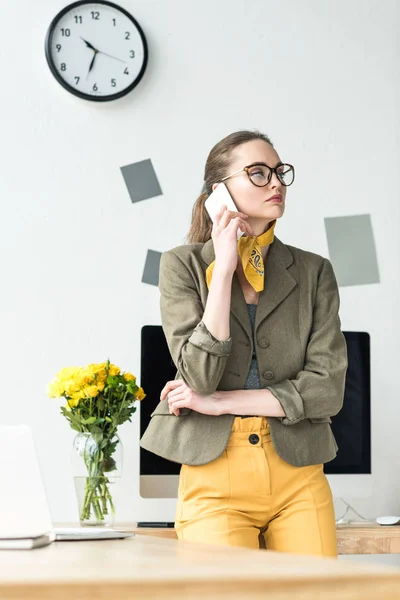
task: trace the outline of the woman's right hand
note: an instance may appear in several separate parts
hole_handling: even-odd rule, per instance
[[[255,235],[246,220],[249,216],[241,212],[232,211],[228,210],[226,205],[222,205],[220,209],[215,216],[215,220],[213,224],[211,236],[213,240],[216,261],[216,265],[225,272],[232,274],[236,269],[238,260],[237,239],[237,232],[239,228],[250,236]]]

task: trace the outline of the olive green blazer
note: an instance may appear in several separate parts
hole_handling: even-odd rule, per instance
[[[160,262],[159,288],[162,325],[173,361],[177,368],[176,378],[182,378],[191,389],[203,395],[210,395],[216,390],[244,390],[253,352],[257,358],[261,386],[271,391],[283,407],[286,417],[268,417],[272,442],[278,454],[289,464],[301,466],[328,462],[335,457],[338,448],[330,426],[331,418],[342,408],[347,364],[347,348],[340,324],[338,287],[330,260],[316,254],[286,245],[275,237],[265,261],[265,285],[260,294],[256,311],[254,341],[247,306],[237,274],[233,274],[231,298],[230,339],[222,341],[215,339],[202,321],[208,294],[205,274],[207,267],[215,258],[213,241],[180,246],[163,253]],[[181,409],[180,417],[170,414],[166,398],[158,404],[140,441],[142,447],[168,460],[183,464],[196,465],[208,463],[222,454],[227,444],[235,415],[227,414],[216,416],[205,415],[190,409]]]

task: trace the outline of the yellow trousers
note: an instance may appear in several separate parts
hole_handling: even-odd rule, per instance
[[[336,529],[332,493],[321,464],[299,467],[287,463],[276,452],[272,443],[267,417],[235,417],[226,449],[221,456],[209,463],[197,466],[182,465],[180,473],[178,499],[176,510],[175,529],[179,540],[259,548],[259,533],[263,535],[267,549],[285,552],[333,557],[337,557]]]

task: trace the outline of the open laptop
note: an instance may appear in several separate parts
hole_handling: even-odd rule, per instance
[[[102,527],[92,527],[54,528],[51,517],[37,455],[33,434],[31,428],[25,425],[0,426],[0,471],[2,479],[2,489],[0,495],[0,549],[28,549],[43,546],[58,541],[116,539],[132,537],[134,533]]]

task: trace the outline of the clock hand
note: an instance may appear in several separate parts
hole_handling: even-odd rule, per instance
[[[97,52],[97,49],[95,47],[85,40],[80,36],[83,41],[85,42],[86,46],[90,48],[96,52]]]
[[[82,36],[80,36],[83,41],[85,42],[86,46],[90,48],[96,52],[102,53],[103,54],[120,62],[122,62],[127,65],[126,61],[124,61],[118,58],[108,54],[102,51],[97,50],[94,46],[87,41],[82,38]]]
[[[97,49],[94,53],[92,60],[90,64],[88,73],[86,78],[87,80],[90,73],[94,66],[94,63],[98,52]]]
[[[109,57],[125,64],[127,64],[126,61],[124,61],[118,58],[108,54],[102,51],[97,51],[100,53],[105,55]]]

